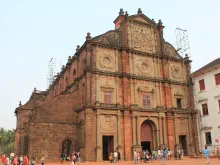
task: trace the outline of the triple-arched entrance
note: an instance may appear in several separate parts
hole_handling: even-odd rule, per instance
[[[150,120],[146,120],[144,121],[143,121],[141,125],[140,134],[142,150],[147,150],[151,151],[155,149],[157,149],[158,145],[157,144],[157,130],[156,126],[154,122]]]

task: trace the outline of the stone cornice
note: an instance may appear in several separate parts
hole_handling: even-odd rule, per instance
[[[176,85],[179,85],[185,86],[189,85],[185,82],[180,82],[169,79],[165,79],[154,77],[148,77],[140,76],[133,74],[122,72],[115,72],[105,71],[97,69],[93,69],[88,67],[85,70],[85,72],[89,72],[93,74],[96,74],[108,76],[112,76],[121,78],[125,77],[129,79],[143,80],[148,81],[154,82],[165,83]]]
[[[123,50],[125,50],[131,53],[142,56],[146,56],[154,58],[157,58],[169,60],[183,63],[187,63],[184,60],[184,58],[180,59],[173,57],[169,57],[171,56],[164,55],[157,53],[149,53],[135,50],[131,48],[115,47],[108,45],[97,42],[94,42],[93,45],[96,46],[108,49],[109,49],[113,50],[112,49],[120,51]]]
[[[174,110],[171,108],[166,108],[168,109],[162,108],[143,109],[138,107],[136,108],[127,107],[119,106],[116,104],[110,104],[108,105],[92,106],[85,106],[81,108],[77,109],[75,109],[72,111],[78,112],[82,111],[88,108],[89,109],[98,110],[96,109],[100,110],[100,112],[103,110],[112,110],[119,111],[117,110],[124,111],[134,111],[132,112],[136,111],[141,112],[156,113],[154,112],[159,113],[170,113],[172,117],[175,114],[195,114],[198,112],[191,110],[187,109],[183,110]]]
[[[53,122],[49,121],[45,122],[35,121],[34,123],[30,122],[30,124],[49,124],[53,125],[54,123],[54,125],[59,124],[60,125],[61,124],[65,125],[63,124],[70,125],[78,125],[78,122]]]

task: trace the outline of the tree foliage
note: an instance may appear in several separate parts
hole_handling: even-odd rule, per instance
[[[1,127],[0,130],[0,152],[5,152],[3,153],[10,154],[8,153],[13,152],[15,136],[15,131],[13,128],[12,130],[8,129],[7,130]]]

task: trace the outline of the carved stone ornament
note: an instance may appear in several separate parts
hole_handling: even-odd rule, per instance
[[[150,27],[139,24],[135,24],[137,25],[133,25],[131,26],[132,34],[132,44],[134,49],[141,51],[148,51],[146,52],[150,51],[150,53],[153,49],[153,42],[152,35]]]
[[[144,76],[151,76],[152,72],[152,69],[151,62],[146,59],[139,59],[138,61],[137,59],[136,65],[137,71],[138,69],[138,74]]]
[[[175,92],[174,96],[179,97],[181,97],[179,96],[183,97],[183,91],[177,90],[179,91]]]
[[[112,122],[112,118],[111,115],[105,115],[105,122]]]
[[[114,64],[113,61],[114,61],[113,57],[109,54],[103,54],[105,55],[100,55],[99,58],[99,63],[102,68],[114,69],[113,68]]]
[[[165,55],[172,57],[174,57],[180,59],[180,58],[177,53],[176,51],[170,44],[166,43],[164,45],[164,51]]]
[[[142,87],[138,87],[137,91],[140,92],[144,92],[153,93],[154,91],[154,89],[149,87],[150,86],[140,86]]]
[[[176,65],[172,65],[171,68],[171,73],[173,78],[175,79],[176,78],[180,78],[182,74],[181,72],[181,68],[180,67]]]
[[[113,86],[111,86],[108,82],[108,80],[106,80],[106,81],[102,86],[101,84],[101,88],[105,88],[114,89]]]

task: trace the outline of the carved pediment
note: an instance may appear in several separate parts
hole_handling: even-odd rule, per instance
[[[104,88],[113,89],[115,88],[111,85],[110,85],[108,81],[106,79],[106,82],[99,87]]]
[[[132,41],[132,48],[139,51],[150,52],[154,51],[153,50],[153,35],[151,29],[151,27],[140,23],[134,23],[131,25],[131,29],[132,37],[131,35]]]
[[[133,19],[132,20],[144,23],[151,25],[155,24],[155,22],[143,14],[139,15],[129,17]]]
[[[184,96],[183,91],[179,90],[173,94],[175,95],[173,96],[179,97],[183,97]]]
[[[152,93],[154,92],[154,89],[149,87],[150,86],[140,86],[142,87],[138,87],[137,91],[139,92],[143,92]]]
[[[180,59],[182,58],[178,53],[174,47],[170,44],[167,42],[165,42],[164,47],[164,51],[165,55],[175,58]]]

